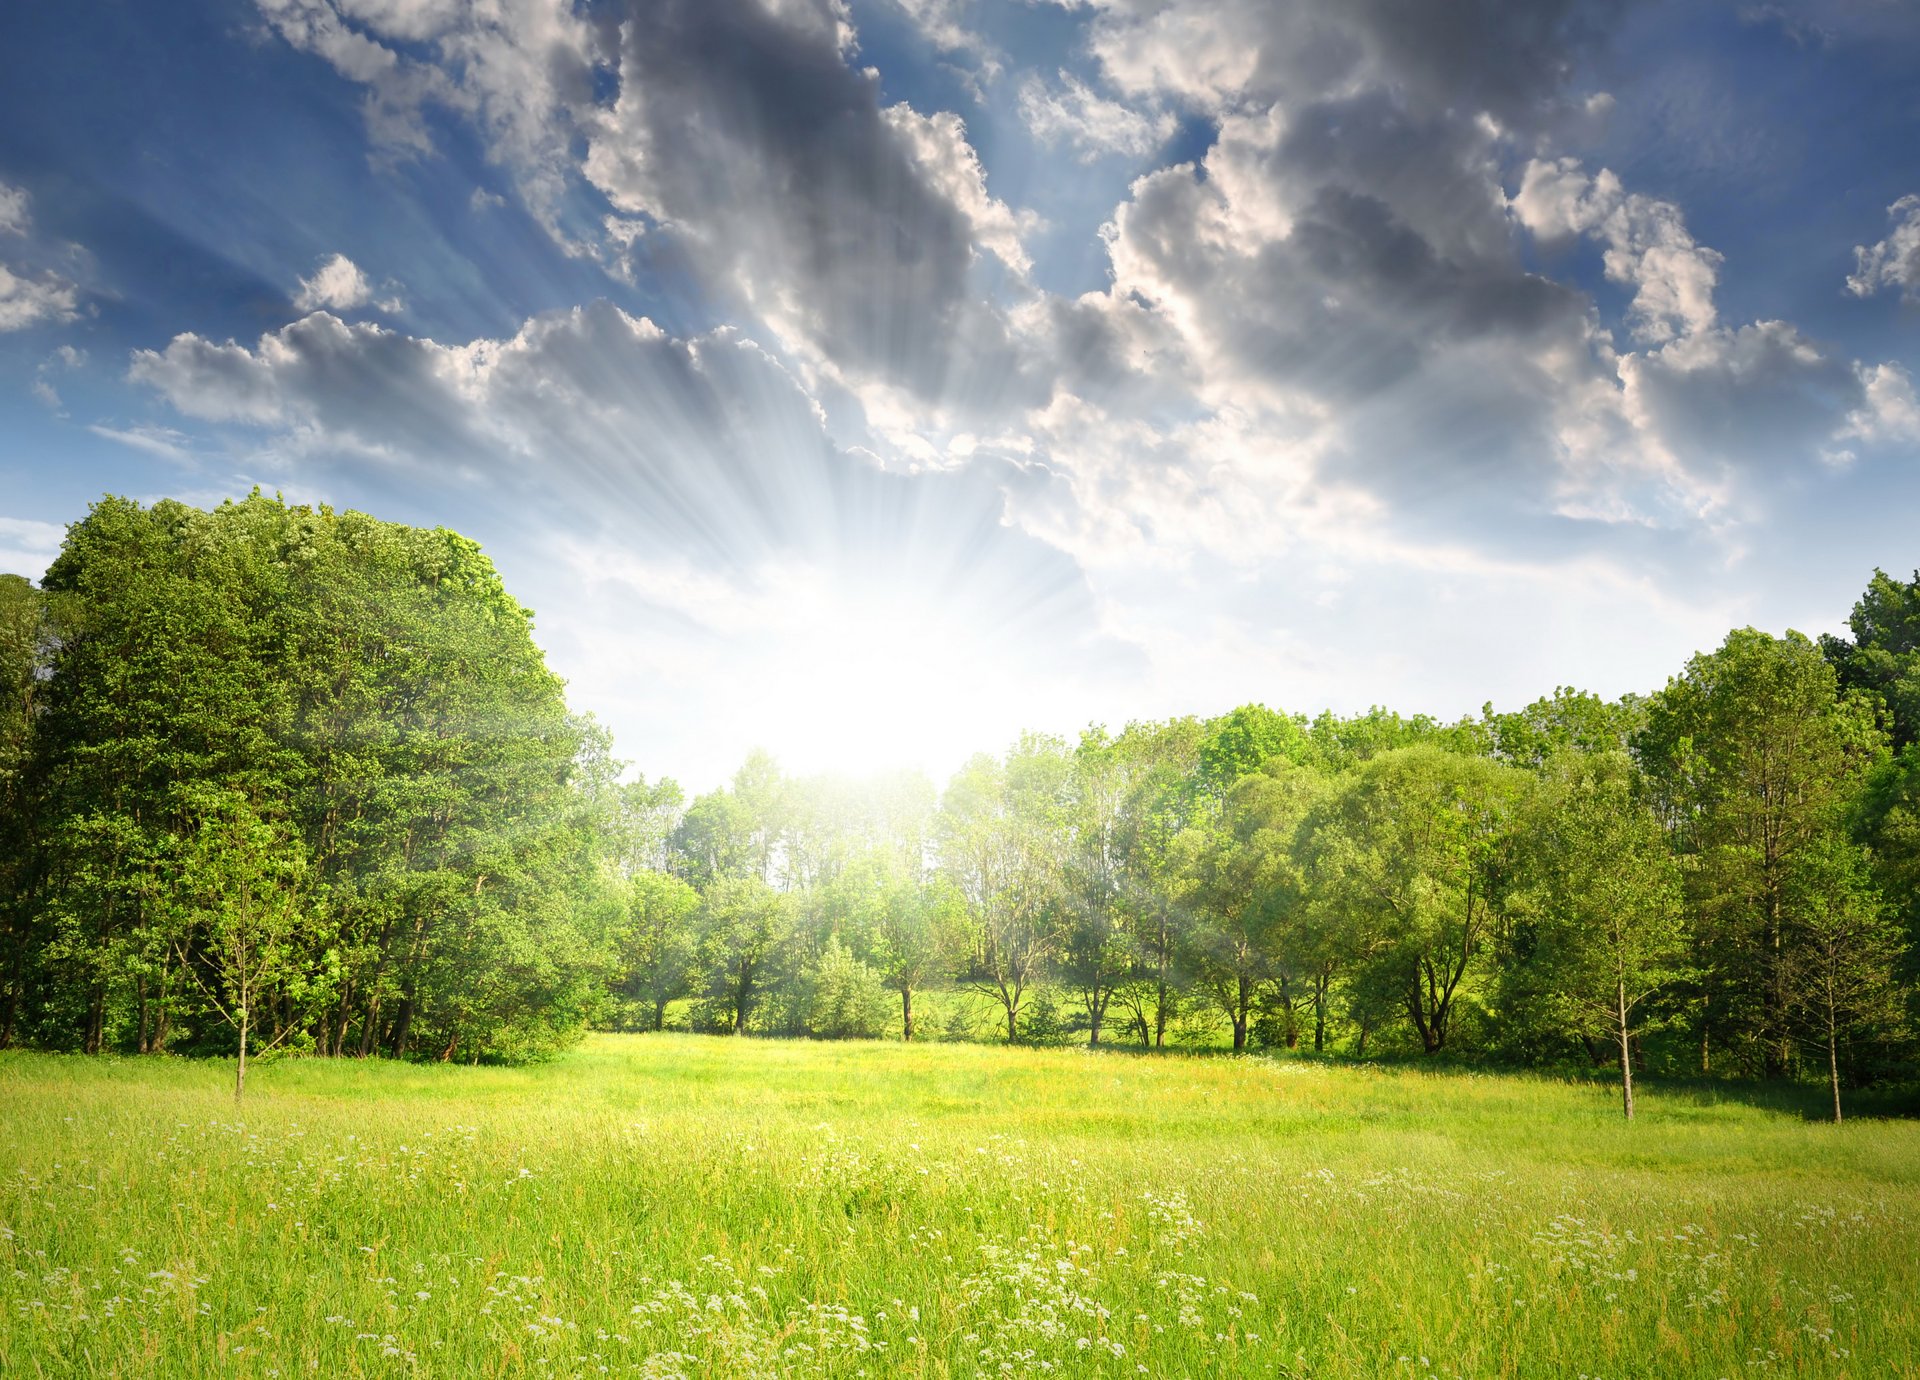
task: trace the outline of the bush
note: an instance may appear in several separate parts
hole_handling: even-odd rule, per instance
[[[891,1010],[888,995],[873,970],[836,939],[825,948],[811,976],[812,997],[808,1023],[815,1036],[834,1039],[878,1037],[888,1026]]]

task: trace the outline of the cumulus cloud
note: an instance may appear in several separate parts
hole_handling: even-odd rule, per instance
[[[1870,246],[1855,247],[1856,272],[1847,278],[1847,288],[1856,297],[1866,297],[1883,290],[1898,291],[1906,301],[1920,301],[1920,194],[1910,194],[1899,199],[1889,207],[1888,213],[1895,226],[1886,238]]]
[[[0,333],[22,330],[44,323],[65,323],[78,316],[79,286],[51,268],[37,271],[0,262]],[[0,234],[24,237],[31,228],[28,194],[20,188],[0,182]]]
[[[1072,144],[1085,162],[1111,153],[1141,159],[1153,153],[1170,138],[1178,125],[1173,115],[1163,110],[1145,111],[1099,96],[1084,82],[1063,69],[1055,86],[1036,75],[1028,77],[1019,88],[1019,112],[1036,139],[1045,145]]]
[[[25,190],[0,182],[0,234],[25,235],[30,225],[28,210],[28,195]]]
[[[590,15],[561,0],[515,6],[257,0],[275,31],[369,89],[376,136],[404,152],[430,148],[425,111],[441,107],[472,120],[531,208],[564,245],[593,253],[618,276],[689,271],[723,310],[752,315],[801,363],[882,406],[923,412],[937,403],[964,410],[1037,389],[979,270],[983,255],[1023,275],[1033,219],[992,196],[958,116],[883,103],[878,72],[854,66],[855,33],[841,0],[670,0]],[[566,213],[566,190],[583,182],[610,202],[616,214],[584,224]],[[950,5],[914,3],[912,14],[938,27],[957,13]]]
[[[1603,43],[1625,0],[1548,0],[1526,5],[1480,0],[1438,7],[1411,0],[1345,0],[1341,3],[1274,4],[1267,0],[1087,0],[1095,16],[1089,45],[1108,77],[1124,91],[1165,94],[1212,112],[1278,102],[1309,103],[1361,88],[1393,86],[1417,113],[1486,112],[1507,125],[1533,120],[1568,97],[1564,85],[1577,56]]]
[[[389,314],[404,310],[404,303],[390,283],[380,290],[387,294],[376,299],[374,286],[363,271],[344,254],[335,253],[322,261],[311,276],[301,278],[293,303],[296,310],[306,312],[322,309],[350,311],[370,304]]]
[[[1920,397],[1916,396],[1915,384],[1909,372],[1896,362],[1857,366],[1856,371],[1860,387],[1861,406],[1849,413],[1841,438],[1857,438],[1871,444],[1900,443],[1920,443]]]
[[[1680,208],[1669,202],[1625,191],[1617,175],[1605,169],[1590,178],[1575,159],[1529,162],[1512,205],[1522,225],[1544,240],[1589,234],[1605,244],[1604,263],[1607,279],[1635,289],[1629,312],[1635,339],[1656,344],[1709,329],[1716,323],[1713,296],[1723,258],[1718,252],[1697,244],[1687,230]]]
[[[17,271],[0,262],[0,333],[21,330],[43,323],[63,323],[77,318],[79,289],[76,284],[51,270],[41,272]]]
[[[1607,44],[1620,5],[1608,0],[1467,0],[1439,7],[1413,0],[1074,0],[1094,73],[1024,73],[1004,83],[1035,143],[1077,154],[1151,160],[1189,115],[1216,137],[1192,162],[1151,168],[1120,195],[1103,233],[1110,283],[1071,298],[1041,290],[1039,225],[993,183],[959,116],[899,103],[865,60],[841,0],[670,0],[590,8],[549,0],[505,10],[452,0],[258,0],[276,30],[367,88],[376,136],[403,154],[430,148],[431,107],[470,121],[509,183],[560,242],[632,281],[690,282],[701,307],[744,328],[675,339],[604,304],[529,321],[512,337],[453,346],[343,319],[371,286],[311,298],[317,312],[246,345],[182,335],[131,368],[186,414],[267,434],[276,453],[432,471],[625,528],[570,548],[600,601],[647,601],[660,619],[758,637],[793,612],[779,591],[910,568],[916,580],[966,587],[981,618],[1066,607],[1108,647],[1141,647],[1187,709],[1209,645],[1272,641],[1265,672],[1392,677],[1420,668],[1335,666],[1314,644],[1370,600],[1405,606],[1391,637],[1419,649],[1478,591],[1510,622],[1598,604],[1583,591],[1626,588],[1645,609],[1663,573],[1726,567],[1746,523],[1849,439],[1868,447],[1910,434],[1912,380],[1898,365],[1860,365],[1786,321],[1725,322],[1715,303],[1726,262],[1689,231],[1684,207],[1566,155],[1612,104],[1576,77]],[[1911,290],[1904,200],[1888,241],[1861,252],[1855,291]],[[964,4],[899,0],[937,48],[968,51]],[[1705,602],[1658,611],[1680,651],[1730,618]],[[1582,290],[1589,247],[1624,298]],[[1624,621],[1596,639],[1624,648],[1636,630]]]

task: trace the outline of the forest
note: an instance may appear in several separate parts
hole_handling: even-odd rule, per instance
[[[1849,1089],[1914,1080],[1920,991],[1920,585],[1874,572],[1841,637],[1736,630],[1648,693],[1612,700],[1564,687],[1524,708],[1449,721],[1385,710],[1309,717],[1263,706],[1019,741],[968,761],[941,788],[922,775],[794,778],[755,753],[726,787],[689,798],[674,781],[632,775],[599,724],[570,710],[521,607],[471,540],[255,494],[212,510],[107,497],[75,524],[40,585],[0,576],[0,1044],[100,1054],[237,1056],[236,1095],[251,1055],[521,1063],[567,1048],[590,1029],[1250,1050],[1611,1070],[1629,1118],[1636,1075],[1818,1082],[1840,1119]]]

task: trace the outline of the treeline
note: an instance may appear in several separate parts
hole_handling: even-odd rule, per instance
[[[629,787],[629,948],[618,993],[627,1023],[657,1028],[682,996],[693,1029],[800,1035],[915,1035],[914,993],[958,984],[990,1000],[1005,1040],[1129,1042],[1152,1048],[1209,1026],[1235,1049],[1466,1052],[1535,1065],[1575,1060],[1618,1069],[1628,1116],[1636,1070],[1825,1080],[1838,1117],[1842,1087],[1911,1074],[1914,940],[1920,910],[1920,586],[1876,576],[1844,641],[1738,631],[1651,696],[1613,702],[1565,689],[1520,711],[1449,723],[1385,712],[1308,720],[1249,705],[1223,716],[1088,730],[1076,743],[1028,735],[1001,758],[975,757],[939,794],[916,778],[867,784],[784,779],[766,757],[752,758],[732,784],[677,811],[661,787]]]
[[[572,717],[531,636],[530,620],[474,544],[450,532],[409,529],[361,515],[295,507],[258,496],[211,511],[109,498],[73,527],[37,592],[15,576],[0,584],[0,644],[8,708],[0,734],[0,1041],[97,1052],[224,1051],[288,1043],[322,1054],[527,1056],[573,1040],[601,999],[603,939],[591,930],[599,836],[574,782],[591,727]]]
[[[1568,689],[1519,711],[1448,723],[1385,711],[1307,719],[1261,708],[1020,742],[967,763],[940,792],[923,777],[791,779],[756,754],[726,788],[687,801],[673,782],[624,781],[603,732],[569,713],[520,609],[469,541],[258,497],[210,512],[108,499],[76,526],[40,588],[0,581],[2,1041],[89,1050],[224,1052],[271,1044],[331,1055],[517,1060],[562,1047],[588,1025],[821,1036],[981,1037],[951,991],[964,988],[995,1013],[996,1039],[1163,1045],[1213,1035],[1233,1047],[1468,1054],[1536,1065],[1575,1060],[1618,1069],[1628,1115],[1636,1071],[1824,1080],[1839,1116],[1842,1088],[1913,1074],[1920,880],[1920,589],[1876,573],[1843,639],[1737,631],[1651,695],[1612,702]],[[929,1031],[914,999],[937,990],[948,1017]]]

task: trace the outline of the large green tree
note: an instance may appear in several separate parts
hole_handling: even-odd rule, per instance
[[[1788,1071],[1793,1043],[1788,1018],[1787,960],[1793,925],[1791,877],[1802,853],[1826,844],[1841,828],[1869,770],[1885,753],[1876,706],[1868,695],[1841,690],[1834,670],[1809,640],[1794,632],[1776,638],[1749,628],[1733,631],[1717,651],[1698,655],[1649,703],[1647,723],[1635,744],[1677,848],[1688,859],[1689,901],[1695,916],[1695,1026],[1702,1072],[1712,1067],[1714,1046],[1725,1045],[1759,1070],[1778,1077]]]
[[[1575,1035],[1611,1042],[1619,1062],[1623,1113],[1630,1121],[1634,1115],[1634,1044],[1652,1005],[1685,979],[1688,946],[1679,870],[1658,820],[1642,796],[1630,761],[1618,751],[1604,754],[1563,753],[1519,819],[1516,900],[1526,917],[1512,962],[1525,969],[1524,983]]]

